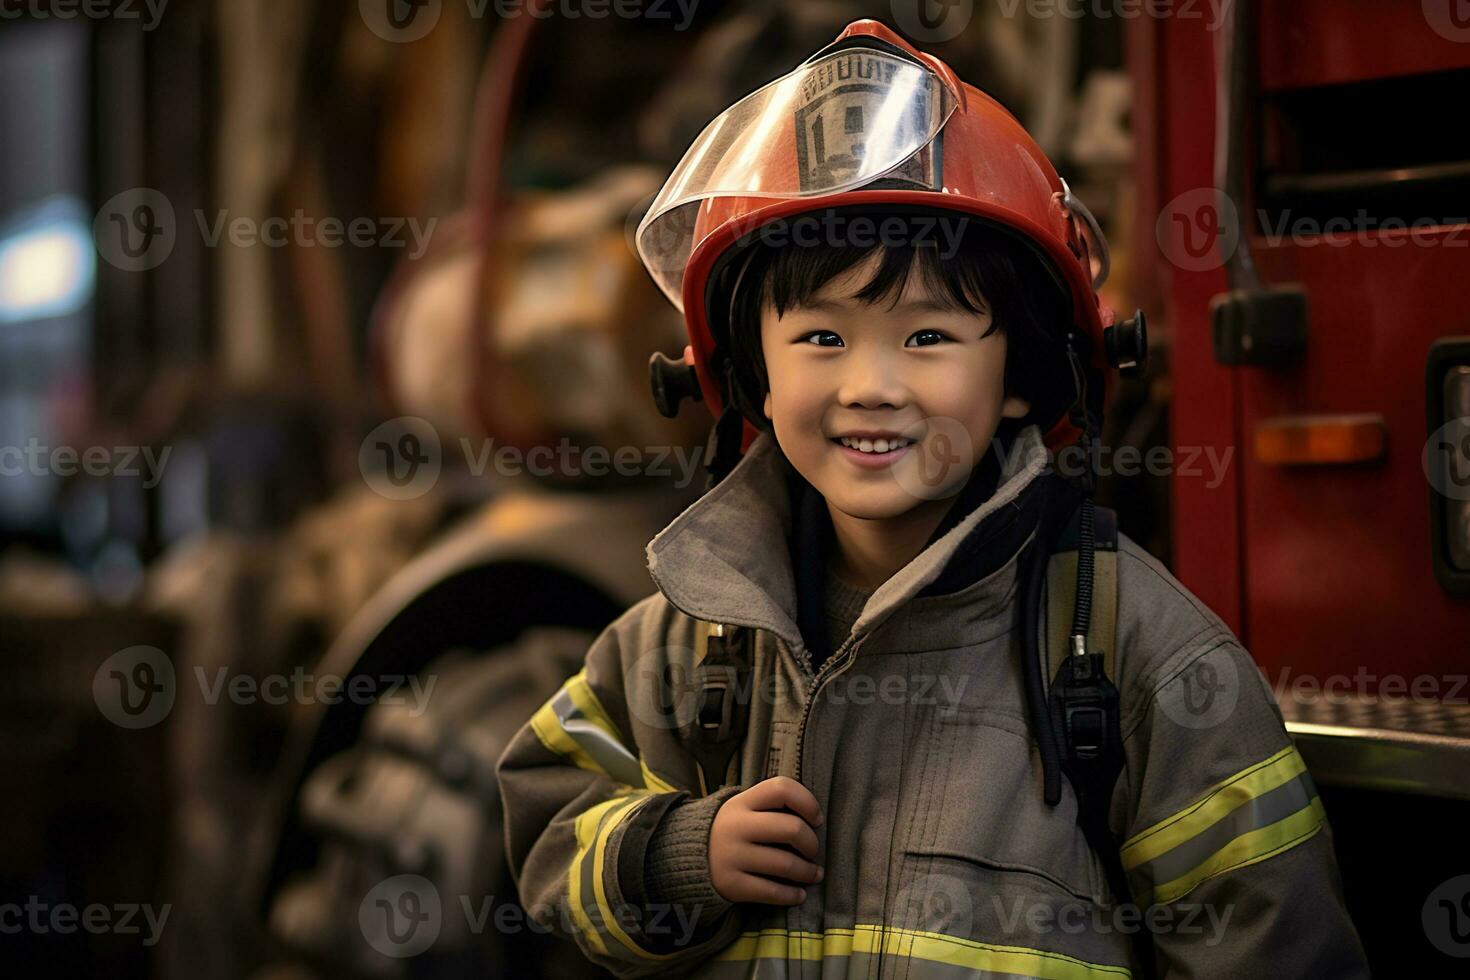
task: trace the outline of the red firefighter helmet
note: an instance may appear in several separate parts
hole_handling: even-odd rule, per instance
[[[708,307],[713,274],[732,249],[775,222],[819,209],[859,206],[938,209],[973,216],[1016,234],[1033,248],[1072,303],[1072,331],[1088,340],[1092,370],[1106,377],[1106,367],[1141,370],[1147,346],[1142,314],[1120,327],[1097,293],[1109,273],[1107,244],[1090,212],[1074,197],[1039,146],[1012,115],[991,97],[960,80],[943,61],[917,50],[879,22],[861,19],[789,74],[748,95],[714,120],[691,145],[640,223],[636,236],[639,255],[664,294],[684,313],[693,357],[692,369],[655,355],[654,393],[667,415],[684,395],[701,398],[718,419],[730,400],[715,361],[718,344]],[[756,434],[747,419],[742,450]]]

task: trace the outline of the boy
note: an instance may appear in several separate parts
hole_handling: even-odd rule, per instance
[[[1260,674],[1225,625],[1126,537],[1117,539],[1115,627],[1094,631],[1079,612],[1078,653],[1117,643],[1108,672],[1119,692],[1120,773],[1104,806],[1108,845],[1090,845],[1075,786],[1055,784],[1050,724],[1023,679],[1036,637],[1021,612],[1039,593],[1040,546],[1075,509],[1068,483],[1051,469],[1043,435],[1070,410],[1087,435],[1096,425],[1103,349],[1124,361],[1128,345],[1097,300],[1090,264],[1101,237],[1029,137],[1002,108],[876,23],[862,21],[798,69],[727,110],[693,145],[640,226],[639,253],[690,323],[692,371],[717,423],[716,485],[649,544],[649,569],[660,591],[626,612],[596,640],[581,671],[523,727],[499,763],[509,855],[523,901],[538,923],[567,932],[590,959],[622,976],[1123,976],[1366,977],[1359,940],[1345,912],[1323,809]]]

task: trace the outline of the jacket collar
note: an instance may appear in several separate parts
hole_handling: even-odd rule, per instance
[[[770,431],[763,431],[731,472],[655,537],[646,548],[649,574],[671,604],[693,618],[766,630],[786,641],[793,650],[806,648],[798,624],[797,588],[788,545],[793,528],[792,478],[800,480]],[[1001,467],[994,493],[956,520],[959,507],[942,523],[940,535],[873,594],[854,627],[855,634],[872,631],[913,598],[937,613],[942,606],[967,605],[971,614],[1004,603],[1014,579],[1014,559],[1025,539],[1010,542],[1001,566],[973,583],[946,573],[953,559],[973,557],[971,545],[989,536],[989,530],[1020,512],[1019,500],[1047,469],[1048,456],[1038,427],[1022,428]],[[928,587],[941,584],[941,576],[959,589],[951,596],[937,595]]]

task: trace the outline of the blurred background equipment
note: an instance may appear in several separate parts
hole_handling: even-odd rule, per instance
[[[587,971],[571,947],[454,914],[425,956],[387,956],[358,913],[374,888],[410,873],[430,883],[456,914],[461,898],[492,915],[516,901],[501,859],[493,766],[501,744],[576,665],[599,629],[649,590],[642,546],[702,490],[707,421],[696,411],[670,421],[656,414],[646,386],[649,354],[680,355],[683,325],[639,267],[628,237],[668,169],[707,121],[862,16],[894,19],[887,0],[706,0],[677,17],[504,17],[476,4],[436,3],[429,30],[413,29],[430,6],[315,2],[172,0],[158,18],[55,16],[43,2],[0,28],[0,447],[37,447],[38,464],[0,478],[0,612],[6,657],[27,680],[8,691],[5,756],[35,789],[6,814],[0,897],[78,907],[131,902],[168,913],[153,942],[113,931],[86,938],[29,932],[6,968],[19,976],[134,977],[581,975]],[[985,5],[934,49],[1024,119],[1118,237],[1126,233],[1130,148],[1120,22],[1005,15]],[[99,692],[158,714],[138,729],[120,728],[101,708]],[[326,703],[319,680],[368,681],[374,696]],[[391,676],[429,692],[419,713],[380,693]],[[53,448],[105,447],[108,465],[65,467]],[[541,447],[563,454],[536,474],[507,466]],[[1130,531],[1156,538],[1159,511],[1140,507]],[[637,450],[631,470],[607,465],[618,448]]]
[[[709,120],[864,16],[881,19],[997,98],[1024,123],[1104,226],[1114,255],[1105,302],[1150,311],[1151,375],[1120,384],[1103,440],[1114,456],[1167,449],[1171,464],[1108,467],[1099,500],[1238,632],[1269,677],[1327,801],[1360,930],[1381,971],[1450,963],[1421,916],[1470,800],[1464,681],[1470,593],[1467,280],[1461,263],[1469,136],[1444,113],[1470,85],[1470,31],[1452,4],[1245,0],[1174,16],[1124,16],[1106,4],[920,4],[906,0],[708,0],[625,17],[535,0],[535,14],[500,17],[494,4],[274,0],[76,5],[43,0],[0,6],[0,649],[0,758],[14,782],[0,825],[0,907],[107,912],[98,931],[32,927],[5,937],[5,975],[162,978],[586,975],[574,948],[494,919],[517,908],[501,857],[493,765],[503,742],[570,671],[603,625],[650,591],[642,546],[701,492],[708,420],[699,406],[664,420],[648,398],[648,355],[680,356],[683,325],[638,266],[629,236],[668,170]],[[365,902],[405,899],[406,875],[443,899],[437,939],[409,957],[359,914]],[[1338,703],[1301,690],[1347,674],[1350,696]],[[363,683],[364,696],[329,698],[321,682]]]

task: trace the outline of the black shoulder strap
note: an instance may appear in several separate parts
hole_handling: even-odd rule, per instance
[[[696,761],[701,782],[701,795],[708,795],[729,782],[730,765],[746,736],[752,691],[752,631],[748,628],[696,620],[694,660],[694,692],[696,699],[689,717],[678,728],[679,738]]]
[[[1108,817],[1114,787],[1124,765],[1119,691],[1113,681],[1117,671],[1116,628],[1117,583],[1116,566],[1118,537],[1115,512],[1084,499],[1048,559],[1045,619],[1049,718],[1062,769],[1078,800],[1077,824],[1103,866],[1115,902],[1132,902],[1132,891],[1121,861],[1120,843],[1111,832]],[[1155,975],[1154,950],[1149,932],[1141,926],[1131,937],[1143,978]],[[1069,630],[1066,603],[1074,602]]]

